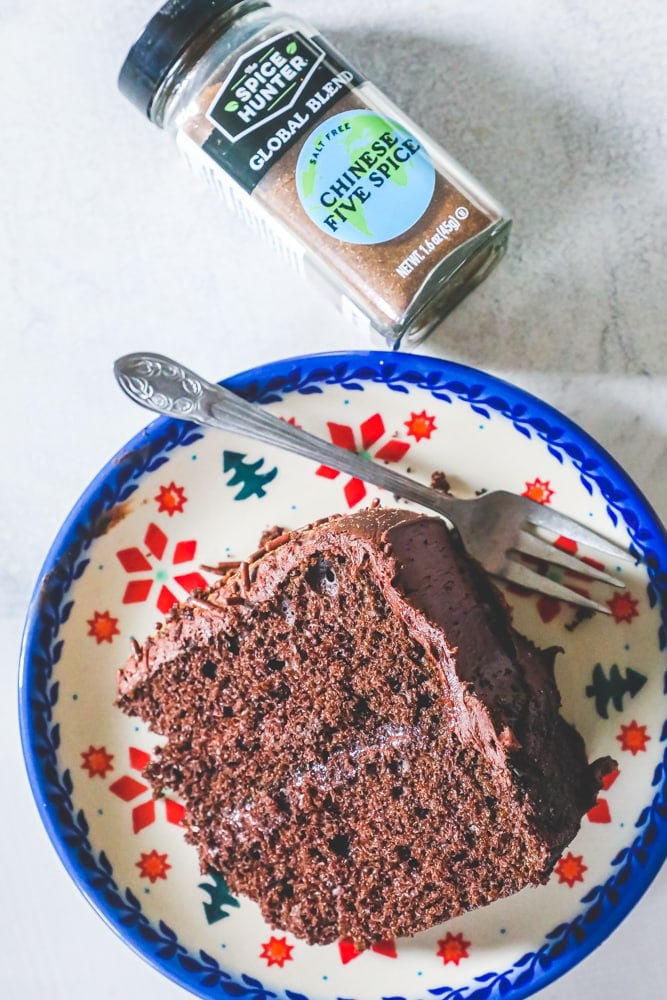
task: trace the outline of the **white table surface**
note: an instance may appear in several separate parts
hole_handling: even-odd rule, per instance
[[[120,98],[114,81],[125,51],[155,6],[150,0],[52,0],[50,4],[0,0],[0,63],[3,75],[0,162],[0,335],[4,468],[0,484],[0,593],[2,821],[0,827],[2,875],[0,995],[7,998],[174,998],[186,995],[135,957],[93,913],[59,864],[37,816],[22,765],[16,721],[16,667],[22,619],[43,558],[60,523],[95,472],[146,421],[141,411],[123,400],[110,375],[113,358],[130,350],[151,349],[173,354],[216,379],[266,360],[301,352],[369,346],[190,177],[166,138]],[[667,384],[665,247],[667,6],[660,0],[464,0],[374,0],[292,1],[291,10],[308,16],[511,208],[515,221],[509,256],[420,350],[484,367],[546,398],[584,426],[627,468],[664,520],[667,516]],[[667,879],[664,870],[635,910],[605,944],[575,970],[540,994],[547,1000],[667,996]]]

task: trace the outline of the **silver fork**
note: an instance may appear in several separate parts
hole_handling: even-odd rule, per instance
[[[543,593],[598,612],[609,613],[609,608],[531,568],[516,557],[523,555],[573,571],[588,579],[619,587],[623,585],[622,581],[555,547],[535,533],[533,529],[545,530],[557,536],[564,536],[614,558],[630,558],[626,551],[575,521],[528,498],[501,491],[483,494],[475,499],[460,499],[449,496],[319,438],[276,417],[264,408],[246,401],[231,391],[209,382],[173,360],[159,354],[133,353],[117,359],[114,369],[117,380],[128,396],[141,405],[156,412],[241,434],[319,462],[388,490],[396,495],[441,514],[455,526],[468,553],[490,574],[531,590]]]

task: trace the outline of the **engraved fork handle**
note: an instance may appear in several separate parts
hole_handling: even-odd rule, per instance
[[[137,403],[155,412],[240,434],[286,450],[359,478],[455,520],[457,510],[468,501],[442,496],[431,488],[335,445],[277,418],[263,407],[246,401],[230,390],[209,382],[172,359],[158,354],[134,353],[122,357],[115,362],[114,370],[117,381],[126,394]]]

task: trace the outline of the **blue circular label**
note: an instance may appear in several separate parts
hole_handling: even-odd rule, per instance
[[[416,138],[401,126],[369,110],[355,110],[338,114],[322,121],[306,140],[299,155],[296,168],[297,191],[303,208],[314,223],[327,235],[353,244],[377,244],[393,239],[410,229],[428,209],[435,187],[435,169],[428,155]]]

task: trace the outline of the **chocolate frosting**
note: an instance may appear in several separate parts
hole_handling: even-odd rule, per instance
[[[397,933],[410,933],[532,883],[545,881],[559,853],[576,833],[582,815],[593,803],[602,775],[614,765],[608,758],[588,766],[582,739],[561,717],[552,664],[557,650],[541,651],[514,631],[503,599],[440,519],[395,509],[369,509],[286,533],[274,528],[262,549],[208,591],[175,608],[165,625],[126,663],[119,676],[119,705],[168,738],[147,773],[157,791],[169,786],[186,800],[188,837],[197,846],[203,868],[220,867],[232,888],[256,898],[269,921],[309,940],[324,942],[350,934],[360,946]]]

